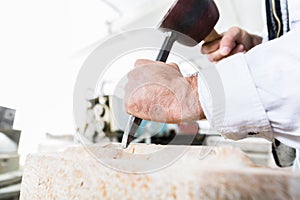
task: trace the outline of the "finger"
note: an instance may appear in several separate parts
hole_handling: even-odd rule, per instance
[[[240,44],[236,46],[235,46],[231,52],[227,55],[226,56],[221,53],[221,49],[216,52],[209,55],[209,57],[208,57],[211,62],[217,62],[231,55],[233,55],[237,53],[244,52],[245,50],[244,45]]]
[[[240,44],[238,45],[231,51],[230,55],[233,55],[237,53],[244,52],[245,50],[244,45]]]
[[[204,54],[209,54],[214,52],[218,50],[220,45],[220,40],[215,40],[215,41],[207,43],[204,43],[201,48],[201,53]]]
[[[224,56],[228,56],[236,46],[236,43],[239,39],[241,35],[241,29],[237,28],[238,27],[235,27],[231,28],[225,33],[220,42],[220,54]]]
[[[208,59],[212,62],[216,62],[221,60],[222,59],[226,57],[227,56],[225,56],[219,52],[222,51],[220,49],[215,52],[208,55]]]
[[[150,63],[156,62],[151,60],[145,59],[139,59],[137,60],[136,61],[134,65],[134,67],[138,67],[148,64],[152,64]]]

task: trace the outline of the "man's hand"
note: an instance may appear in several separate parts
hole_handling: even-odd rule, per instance
[[[135,68],[130,72],[128,74],[128,82],[126,86],[125,101],[125,107],[128,113],[140,118],[147,120],[170,123],[178,123],[184,121],[198,120],[205,117],[204,115],[199,102],[197,86],[197,76],[188,77],[188,78],[183,77],[177,65],[175,64],[167,64],[160,62],[156,62],[148,60],[138,60],[135,64]]]
[[[224,58],[237,53],[241,52],[245,52],[249,50],[253,47],[261,43],[263,39],[259,36],[250,34],[244,30],[240,28],[236,27],[232,27],[226,32],[222,34],[222,38],[212,42],[202,44],[201,53],[206,54],[208,54],[208,57],[210,61],[215,62],[222,60]]]

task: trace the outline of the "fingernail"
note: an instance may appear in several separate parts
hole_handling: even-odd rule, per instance
[[[231,51],[229,47],[222,47],[221,52],[222,55],[228,55],[230,52]]]

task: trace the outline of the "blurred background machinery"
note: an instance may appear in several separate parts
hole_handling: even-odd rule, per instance
[[[0,199],[10,200],[18,199],[19,196],[22,173],[19,166],[19,159],[18,148],[21,131],[13,129],[13,125],[15,114],[15,110],[8,108],[0,107]]]

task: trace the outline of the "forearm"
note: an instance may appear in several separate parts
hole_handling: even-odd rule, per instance
[[[202,71],[199,76],[199,95],[203,110],[212,127],[222,134],[224,137],[236,140],[255,135],[263,137],[272,141],[273,136],[271,132],[271,128],[264,108],[257,93],[256,88],[247,65],[244,58],[244,54],[240,53],[232,56],[219,62],[215,67]]]

